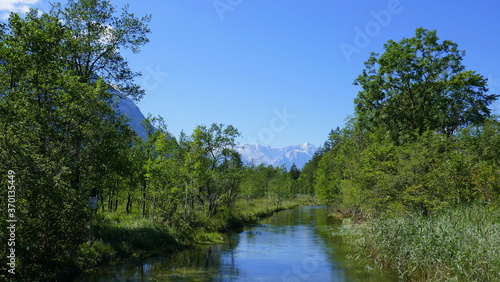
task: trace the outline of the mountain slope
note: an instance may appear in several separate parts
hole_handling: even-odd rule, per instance
[[[146,139],[147,134],[144,128],[141,123],[145,118],[138,106],[129,98],[125,97],[126,98],[118,98],[118,102],[116,106],[115,105],[115,110],[120,114],[125,115],[129,119],[128,124],[141,138]]]
[[[240,146],[236,149],[242,156],[243,162],[246,164],[251,164],[258,165],[262,163],[269,165],[278,166],[285,165],[288,170],[294,162],[299,169],[300,169],[311,159],[316,151],[316,147],[314,145],[307,143],[303,143],[305,144],[289,146],[282,148],[272,148],[268,146],[256,145],[246,145]]]

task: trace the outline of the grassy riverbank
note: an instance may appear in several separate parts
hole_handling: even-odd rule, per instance
[[[97,266],[120,263],[124,260],[139,259],[155,256],[167,255],[175,251],[187,248],[199,244],[209,244],[221,242],[225,239],[222,233],[234,228],[240,227],[246,224],[256,222],[261,218],[272,215],[276,211],[293,208],[301,204],[315,204],[314,198],[303,197],[293,201],[284,201],[278,204],[274,201],[267,199],[242,200],[237,202],[234,207],[221,211],[216,215],[210,217],[203,213],[192,214],[184,220],[180,217],[176,221],[166,222],[144,218],[139,214],[134,213],[130,214],[115,212],[104,212],[97,216],[95,227],[95,238],[91,248],[87,243],[81,249],[77,264],[80,269],[86,269]]]
[[[468,207],[459,207],[450,209],[428,216],[409,214],[402,216],[387,216],[373,220],[369,220],[359,224],[346,224],[345,240],[358,247],[360,254],[371,256],[379,265],[397,270],[400,277],[406,280],[429,281],[500,281],[500,208],[496,205],[475,205]]]

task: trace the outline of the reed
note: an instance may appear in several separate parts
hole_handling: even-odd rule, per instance
[[[407,280],[427,281],[446,280],[471,281],[500,281],[500,210],[497,205],[478,205],[452,208],[429,216],[425,216],[417,214],[407,214],[403,216],[386,216],[357,225],[350,229],[350,241],[356,245],[363,253],[368,255],[382,266],[389,267],[397,270],[401,278]]]

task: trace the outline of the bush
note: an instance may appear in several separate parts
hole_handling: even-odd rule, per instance
[[[90,244],[87,242],[81,245],[78,254],[76,264],[81,269],[85,269],[91,267],[96,266],[103,263],[108,263],[116,257],[116,252],[111,244],[105,243],[99,239]]]

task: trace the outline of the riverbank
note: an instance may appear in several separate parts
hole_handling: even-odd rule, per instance
[[[95,227],[95,238],[92,245],[86,244],[82,247],[76,262],[79,269],[84,270],[102,266],[120,264],[127,261],[141,260],[150,257],[167,255],[197,245],[219,243],[224,240],[223,232],[249,224],[256,223],[259,219],[273,215],[277,211],[288,209],[301,205],[310,205],[316,203],[313,197],[300,197],[296,200],[279,202],[268,199],[239,200],[232,208],[222,210],[217,214],[210,217],[203,213],[192,214],[185,221],[180,219],[169,222],[159,222],[152,219],[143,218],[140,214],[130,214],[115,212],[104,212],[97,216]]]
[[[351,246],[343,242],[340,236],[332,236],[329,232],[340,227],[336,222],[327,217],[326,206],[308,205],[301,205],[292,209],[276,212],[271,216],[260,219],[257,224],[251,224],[226,234],[224,242],[207,245],[197,245],[185,250],[175,252],[171,255],[150,258],[131,263],[93,269],[74,282],[99,281],[127,281],[131,280],[156,281],[303,281],[364,281],[368,282],[397,281],[397,275],[389,271],[379,269],[367,268],[365,263],[369,263],[368,259],[361,261],[352,259],[353,254]]]
[[[500,281],[500,226],[500,209],[497,204],[450,208],[429,216],[424,216],[415,214],[395,215],[388,215],[372,220],[367,220],[361,223],[354,224],[349,220],[345,221],[343,233],[345,241],[355,246],[359,254],[371,257],[379,266],[397,270],[400,279],[423,281],[447,280],[460,281]]]

